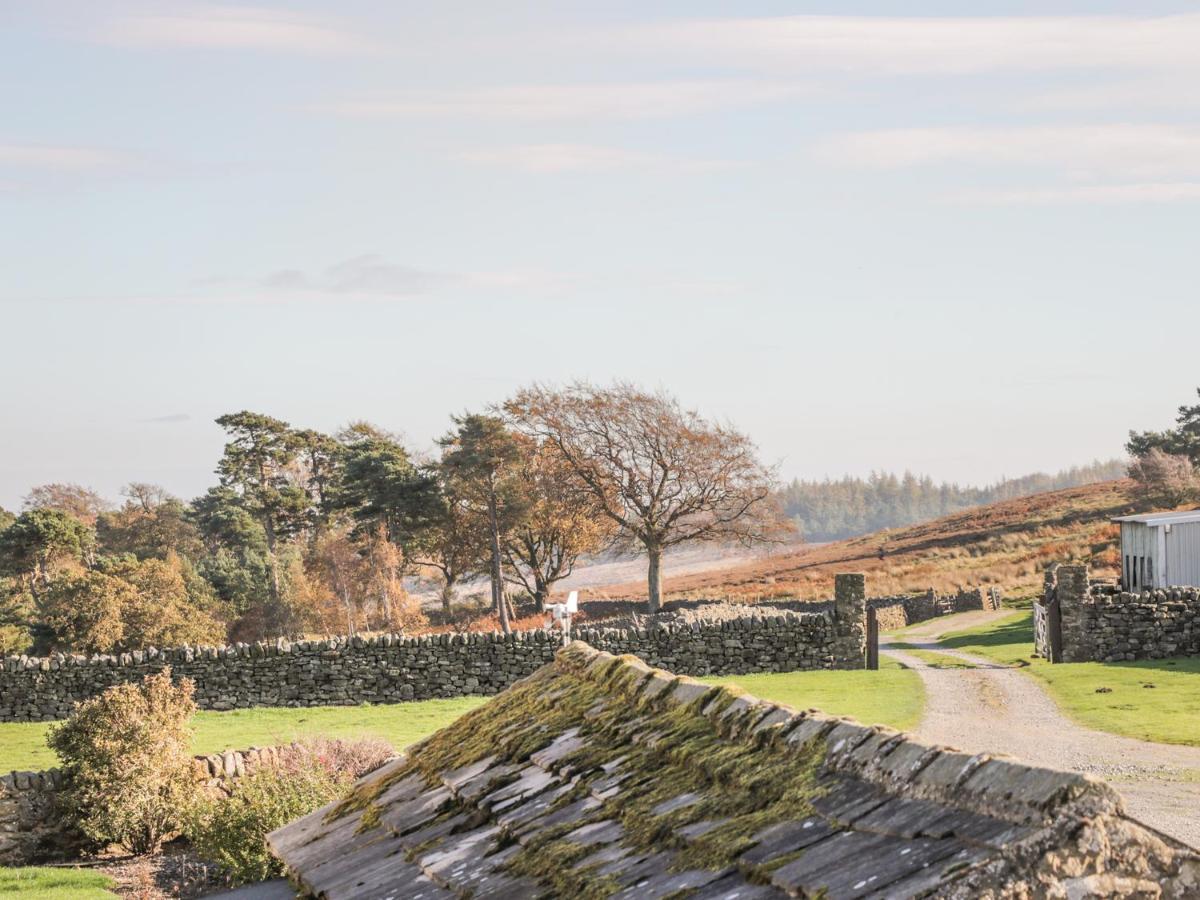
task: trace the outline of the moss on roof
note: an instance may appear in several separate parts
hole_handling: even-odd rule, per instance
[[[648,667],[633,657],[614,658],[577,642],[559,653],[556,661],[412,748],[406,760],[363,780],[346,799],[271,835],[272,845],[302,887],[331,898],[365,896],[373,883],[394,898],[498,895],[599,898],[615,896],[676,897],[862,896],[886,889],[886,896],[951,895],[998,876],[1039,889],[1055,874],[1046,872],[1045,848],[1054,845],[1068,870],[1111,867],[1113,855],[1064,847],[1063,822],[1120,822],[1122,836],[1130,833],[1115,792],[1096,780],[926,747],[892,731],[794,710]],[[1170,882],[1196,863],[1187,849],[1152,835],[1146,865]]]

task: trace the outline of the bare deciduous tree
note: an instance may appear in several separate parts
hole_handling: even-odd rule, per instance
[[[505,410],[517,429],[556,448],[569,466],[573,488],[592,497],[604,515],[617,524],[625,541],[643,547],[648,556],[648,600],[651,613],[659,611],[662,599],[661,563],[665,549],[692,542],[724,542],[748,544],[771,539],[786,529],[774,498],[774,472],[759,461],[754,444],[731,426],[708,421],[664,393],[650,393],[623,382],[604,389],[580,381],[562,390],[536,386],[523,390],[505,404]]]
[[[99,514],[111,508],[112,504],[91,489],[74,483],[52,483],[33,487],[23,500],[24,510],[41,509],[52,509],[71,515],[88,525],[94,525]]]
[[[555,584],[571,575],[576,562],[581,555],[599,551],[615,537],[616,525],[605,514],[591,493],[573,490],[571,468],[556,446],[548,441],[537,441],[524,436],[519,474],[527,499],[525,515],[508,536],[503,548],[509,571],[508,582],[524,589],[535,600],[538,610],[544,610]]]
[[[1128,474],[1136,483],[1136,495],[1149,506],[1174,508],[1195,498],[1200,491],[1200,475],[1187,456],[1170,454],[1154,447],[1130,464]]]

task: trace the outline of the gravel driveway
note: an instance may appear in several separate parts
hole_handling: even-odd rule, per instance
[[[1110,781],[1125,796],[1128,813],[1144,823],[1195,846],[1200,846],[1200,748],[1151,743],[1092,730],[1068,720],[1033,677],[1018,669],[1002,667],[986,659],[942,648],[935,640],[939,635],[1010,615],[1006,612],[969,613],[929,622],[905,632],[902,642],[974,664],[975,668],[935,668],[903,650],[889,648],[885,639],[880,650],[918,672],[929,696],[917,733],[926,740],[972,752],[1006,753],[1036,765],[1095,774]]]

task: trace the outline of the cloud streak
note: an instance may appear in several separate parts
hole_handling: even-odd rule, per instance
[[[408,91],[387,95],[351,99],[332,105],[332,110],[344,115],[362,117],[454,117],[527,120],[608,119],[633,119],[685,115],[715,110],[780,102],[815,93],[814,86],[788,82],[731,79],[591,84],[532,84],[445,90]]]
[[[887,169],[934,165],[1050,167],[1080,179],[1115,177],[1137,180],[1200,175],[1200,127],[1164,124],[1119,124],[1105,125],[1041,127],[950,127],[891,129],[857,132],[835,136],[818,144],[816,156],[829,163]]]
[[[1200,201],[1200,182],[1153,183],[1087,185],[1062,188],[1041,188],[978,190],[960,192],[947,197],[952,202],[1006,206],[1084,204],[1121,205],[1147,203],[1175,203]]]
[[[394,297],[413,296],[427,293],[453,280],[452,276],[424,271],[392,263],[375,254],[367,254],[345,260],[329,267],[319,274],[311,275],[297,269],[278,270],[265,278],[262,286],[271,291],[298,294],[323,294]]]
[[[958,74],[1001,70],[1038,71],[1059,69],[1200,67],[1200,14],[1161,16],[917,17],[800,16],[704,20],[625,28],[606,39],[649,53],[680,55],[774,71],[839,70],[852,73],[931,73]]]
[[[565,143],[561,144],[532,144],[474,148],[457,153],[454,158],[471,164],[497,166],[535,174],[556,174],[578,172],[605,172],[636,169],[667,169],[686,172],[704,172],[737,167],[739,163],[725,161],[688,159],[664,154],[650,153],[615,147]]]
[[[195,5],[173,14],[123,16],[107,22],[95,35],[101,42],[149,49],[174,48],[248,50],[309,54],[339,54],[357,52],[368,48],[368,41],[328,20],[309,14],[248,6]]]
[[[113,167],[129,161],[124,155],[108,150],[89,147],[0,143],[0,167],[27,169],[80,172]]]

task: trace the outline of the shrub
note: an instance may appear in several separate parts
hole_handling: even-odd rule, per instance
[[[376,769],[396,754],[392,746],[385,740],[378,738],[364,738],[351,740],[323,737],[315,737],[295,744],[287,756],[288,762],[298,765],[309,763],[319,766],[335,779],[354,780]]]
[[[204,795],[194,802],[187,813],[184,830],[199,855],[221,866],[235,883],[262,881],[281,873],[283,869],[267,848],[266,835],[285,824],[314,810],[340,796],[349,784],[349,778],[333,777],[325,767],[310,759],[305,761],[290,761],[275,767],[266,767],[233,781],[230,795]]]
[[[80,704],[63,724],[51,728],[46,740],[61,761],[66,779],[61,802],[85,835],[99,842],[117,842],[133,853],[151,852],[177,827],[179,814],[193,789],[190,748],[192,734],[188,723],[195,709],[192,681],[185,679],[173,685],[169,667],[158,674],[146,676],[141,684],[120,684]]]

